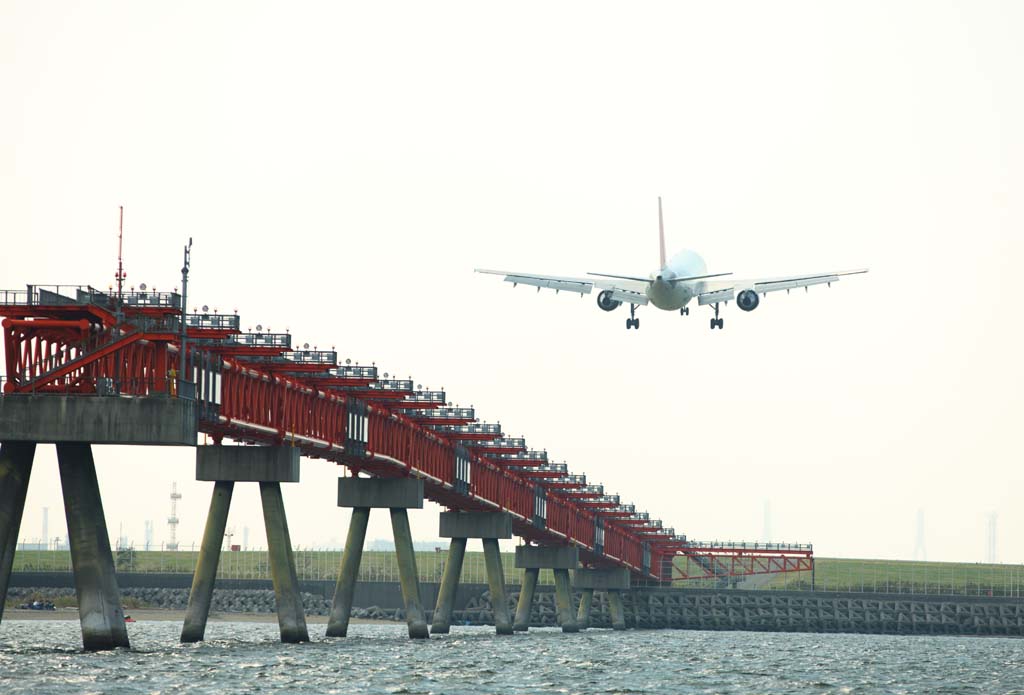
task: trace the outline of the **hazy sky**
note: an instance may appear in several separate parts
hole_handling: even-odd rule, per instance
[[[168,290],[178,285],[182,243],[194,237],[190,304],[241,312],[244,326],[288,327],[296,338],[438,389],[598,482],[695,539],[762,539],[764,501],[771,500],[773,541],[813,542],[820,556],[911,557],[918,509],[924,509],[928,559],[984,560],[988,514],[999,512],[999,560],[1024,562],[1020,423],[1024,348],[1019,313],[1024,221],[1024,2],[574,3],[45,3],[0,1],[0,287],[50,283],[111,284],[116,264],[117,207],[124,203],[128,282]],[[709,331],[710,309],[693,307],[690,317],[642,308],[642,330],[625,331],[623,310],[606,315],[589,296],[541,294],[471,272],[475,266],[553,273],[647,273],[657,264],[657,195],[664,196],[668,247],[697,249],[713,271],[759,276],[870,266],[872,273],[804,293],[770,295],[750,315],[728,306],[724,331]],[[108,525],[141,543],[145,519],[155,520],[157,542],[165,539],[171,482],[179,482],[182,542],[200,540],[212,485],[195,482],[192,450],[103,447],[96,451]],[[343,540],[349,515],[335,506],[334,465],[304,461],[303,483],[285,487],[292,539],[301,545]],[[50,536],[65,534],[54,449],[38,451],[21,537],[38,538],[42,506],[50,508]],[[264,543],[256,486],[239,485],[229,525]],[[412,515],[417,538],[437,538],[437,507]],[[371,518],[370,539],[390,536],[386,513]]]

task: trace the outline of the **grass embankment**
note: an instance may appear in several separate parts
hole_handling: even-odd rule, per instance
[[[947,595],[1003,596],[1020,596],[1024,585],[1024,565],[880,560],[837,558],[815,558],[814,589],[821,591],[942,594]],[[809,572],[768,575],[761,580],[750,581],[751,585],[758,584],[757,588],[773,589],[810,590],[812,579]]]
[[[190,549],[174,551],[153,551],[123,550],[114,552],[115,565],[120,572],[193,574],[199,551]],[[226,579],[271,579],[266,551],[222,551],[218,568],[218,577]],[[305,580],[335,580],[343,553],[339,551],[297,550],[293,553],[299,578]],[[55,571],[66,572],[72,571],[69,551],[46,551],[22,550],[15,553],[13,571],[18,572]],[[397,560],[394,551],[363,551],[359,577],[360,581],[398,581]],[[420,581],[440,582],[447,556],[447,551],[416,551],[416,562]],[[487,583],[483,552],[466,552],[461,575],[463,583]],[[513,553],[502,553],[502,563],[506,582],[518,584],[520,571],[515,570]],[[540,583],[553,584],[551,572],[541,572]]]
[[[831,558],[821,558],[815,561],[815,586],[822,589],[843,591],[912,592],[933,594],[1020,596],[1024,579],[1024,566],[1000,564],[927,562]],[[810,578],[801,578],[809,586]]]
[[[876,592],[995,596],[1021,596],[1024,588],[1024,565],[1007,565],[830,558],[816,558],[813,589],[830,591]],[[199,551],[190,549],[179,551],[115,551],[115,562],[120,572],[192,574]],[[271,579],[265,551],[223,551],[217,576],[227,579]],[[294,552],[299,579],[334,581],[341,559],[341,551],[298,550]],[[14,571],[71,571],[70,554],[66,551],[25,551],[15,553]],[[388,551],[364,551],[359,577],[363,581],[398,581],[396,554]],[[812,588],[810,572],[752,576],[741,584],[741,588],[807,590]],[[421,581],[438,582],[441,578],[447,553],[443,550],[416,552],[418,574]],[[466,552],[461,580],[468,583],[486,583],[483,553]],[[502,559],[506,583],[519,584],[521,574],[514,569],[513,554],[504,553]],[[718,586],[716,581],[689,580],[674,582],[681,587]],[[541,572],[540,583],[553,584],[551,572]]]

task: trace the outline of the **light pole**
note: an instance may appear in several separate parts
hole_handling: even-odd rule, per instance
[[[192,238],[190,237],[188,243],[184,248],[184,258],[182,270],[182,296],[180,350],[179,361],[178,387],[177,392],[179,398],[185,395],[183,390],[186,382],[185,378],[187,345],[187,286],[190,263],[190,254],[192,243]]]

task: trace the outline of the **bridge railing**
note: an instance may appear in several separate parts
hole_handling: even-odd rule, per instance
[[[813,551],[813,544],[748,542],[722,541],[688,541],[687,545],[694,549],[721,550],[751,550],[779,552],[809,552]]]

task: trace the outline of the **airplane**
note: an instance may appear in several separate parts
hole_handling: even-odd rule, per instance
[[[662,200],[658,197],[660,266],[646,278],[633,276],[587,272],[588,278],[542,275],[498,270],[476,269],[478,273],[503,275],[506,282],[537,287],[538,292],[543,288],[586,294],[598,289],[597,304],[600,309],[611,312],[626,302],[630,307],[630,317],[626,319],[626,329],[639,329],[639,320],[636,316],[636,308],[650,304],[664,311],[679,311],[681,315],[689,315],[688,304],[695,298],[699,306],[711,305],[715,311],[710,323],[711,329],[724,329],[724,319],[720,317],[720,305],[734,299],[742,311],[749,312],[759,307],[761,297],[771,292],[825,284],[829,286],[841,277],[869,272],[864,269],[747,280],[713,280],[733,273],[708,273],[703,257],[691,250],[682,250],[666,262]]]

